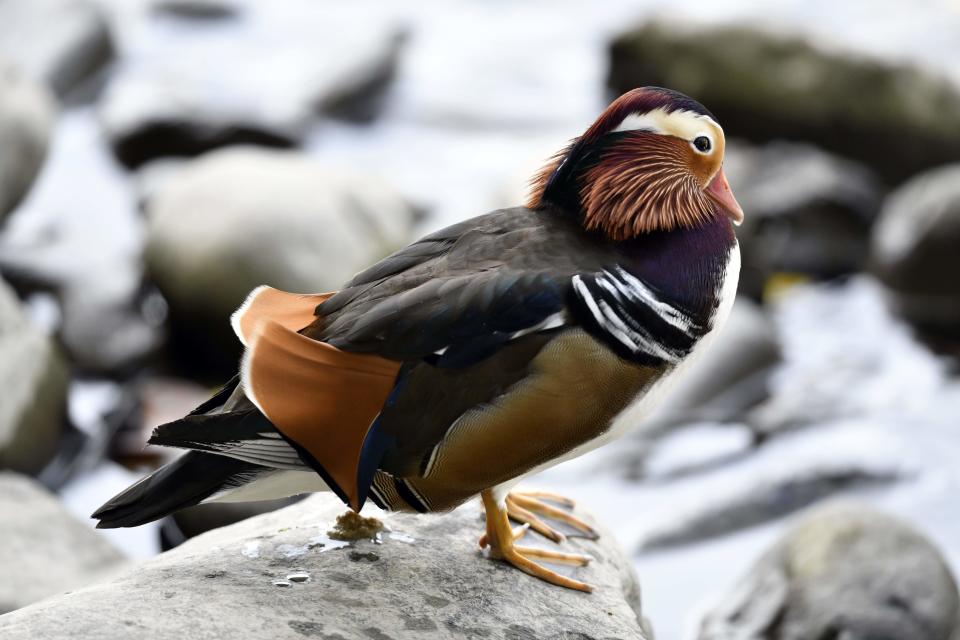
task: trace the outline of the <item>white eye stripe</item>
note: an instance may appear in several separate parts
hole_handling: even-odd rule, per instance
[[[662,134],[666,133],[661,127],[663,119],[654,112],[643,114],[633,113],[624,118],[622,122],[612,131],[614,132],[637,131],[650,131],[654,133]]]
[[[632,113],[625,117],[612,132],[641,131],[648,131],[663,135],[672,135],[691,142],[699,136],[705,136],[711,141],[711,147],[715,147],[717,143],[716,136],[722,136],[722,128],[710,117],[699,113],[683,110],[668,112],[660,108],[644,113]]]

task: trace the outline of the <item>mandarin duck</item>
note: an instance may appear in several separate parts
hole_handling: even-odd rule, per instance
[[[710,341],[731,311],[741,262],[733,225],[744,217],[723,173],[724,133],[703,105],[675,91],[653,87],[634,89],[615,100],[586,131],[555,156],[533,178],[527,206],[497,210],[435,232],[371,266],[334,293],[297,295],[266,287],[256,288],[232,318],[232,326],[245,349],[239,373],[218,393],[182,419],[156,428],[149,443],[191,450],[116,496],[93,514],[102,528],[136,526],[200,502],[257,500],[328,490],[357,511],[369,499],[384,510],[445,512],[480,494],[487,528],[479,542],[489,555],[556,585],[587,591],[591,586],[546,568],[541,561],[585,565],[589,557],[516,544],[529,526],[558,542],[564,538],[548,521],[562,521],[589,536],[591,527],[561,507],[568,503],[560,496],[512,491],[519,479],[600,447],[638,424]],[[512,530],[511,519],[526,524]]]

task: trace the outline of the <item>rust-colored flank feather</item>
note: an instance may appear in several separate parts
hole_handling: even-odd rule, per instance
[[[395,382],[401,363],[372,355],[349,353],[299,334],[298,330],[312,322],[316,305],[333,294],[303,295],[292,294],[261,286],[234,316],[233,325],[247,346],[242,372],[242,380],[246,394],[284,436],[305,450],[320,464],[354,509],[359,509],[358,472],[361,454],[368,430],[377,417]]]

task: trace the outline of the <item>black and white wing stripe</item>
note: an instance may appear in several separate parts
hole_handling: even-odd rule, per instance
[[[695,319],[688,313],[658,296],[656,292],[639,279],[621,267],[592,274],[578,274],[571,278],[572,292],[571,310],[580,322],[592,333],[624,358],[646,365],[659,366],[676,364],[687,355],[709,328]]]

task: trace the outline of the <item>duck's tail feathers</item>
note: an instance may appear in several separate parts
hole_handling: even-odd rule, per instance
[[[96,528],[135,527],[161,518],[181,509],[198,504],[216,494],[247,484],[267,470],[262,466],[228,457],[196,451],[190,451],[129,487],[108,501],[91,516],[99,521]]]

